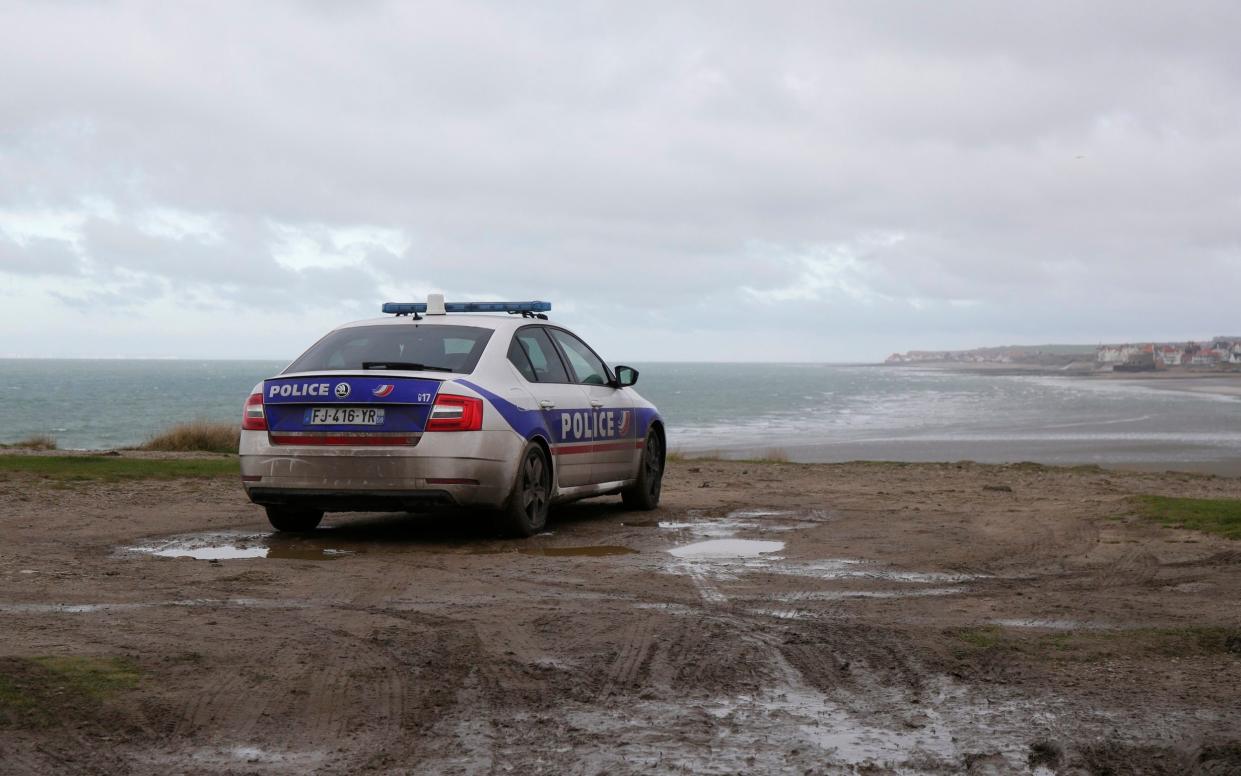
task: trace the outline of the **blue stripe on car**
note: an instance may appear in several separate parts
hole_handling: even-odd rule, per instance
[[[525,409],[468,380],[458,379],[454,381],[475,391],[488,400],[514,430],[525,438],[530,439],[540,433],[554,444],[597,441],[611,439],[645,438],[652,422],[660,417],[655,409],[644,407],[603,409],[598,411],[614,413],[633,412],[637,422],[633,424],[631,432],[621,436],[616,434],[568,438],[563,432],[564,426],[562,419],[564,415],[588,414],[596,411],[588,407],[557,410],[545,410]]]

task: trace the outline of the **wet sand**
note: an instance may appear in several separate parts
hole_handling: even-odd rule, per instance
[[[1212,374],[1176,373],[1163,373],[1147,374],[1140,377],[1135,375],[1127,376],[1127,382],[1156,389],[1234,397],[1241,397],[1241,372]],[[1100,379],[1126,379],[1117,374],[1100,376]]]
[[[1008,364],[970,364],[929,362],[903,365],[878,365],[884,368],[927,370],[1006,376],[1053,376],[1077,379],[1117,381],[1159,389],[1235,397],[1241,396],[1241,370],[1221,372],[1173,369],[1150,372],[1118,372],[1099,370],[1088,362],[1075,363],[1071,368],[1048,367],[1036,365]]]
[[[17,708],[0,692],[0,773],[451,773],[1235,773],[1241,766],[1241,543],[1157,526],[1133,516],[1132,493],[1241,497],[1241,480],[1183,475],[967,464],[811,465],[692,461],[673,463],[660,511],[629,513],[612,499],[559,508],[548,533],[525,541],[498,539],[478,515],[337,514],[311,536],[274,536],[231,479],[58,486],[26,475],[0,474],[0,677],[35,705]],[[126,687],[96,694],[55,685],[45,657],[131,665],[138,678]]]

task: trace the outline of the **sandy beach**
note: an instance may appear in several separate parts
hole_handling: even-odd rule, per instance
[[[1156,372],[1131,374],[1117,373],[1105,373],[1097,375],[1095,379],[1108,379],[1125,380],[1130,383],[1158,389],[1236,397],[1241,397],[1241,372],[1215,373]]]
[[[634,514],[607,500],[559,508],[548,533],[526,541],[498,539],[477,515],[335,514],[313,536],[275,536],[232,478],[68,484],[12,472],[0,473],[0,618],[0,772],[115,773],[734,773],[1235,773],[1241,766],[1241,619],[1241,552],[1236,541],[1155,524],[1134,513],[1135,493],[1241,498],[1241,481],[1202,476],[976,464],[838,465],[687,461],[672,464],[660,511]]]
[[[1041,375],[1081,379],[1115,381],[1161,389],[1228,396],[1241,396],[1241,371],[1196,371],[1176,369],[1148,372],[1116,372],[1099,370],[1090,362],[1082,362],[1066,368],[1054,368],[1035,365],[982,363],[976,364],[965,364],[953,362],[920,362],[906,365],[876,365],[886,368],[945,371],[962,373],[1018,376]]]

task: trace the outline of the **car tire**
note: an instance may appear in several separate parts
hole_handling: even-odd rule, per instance
[[[265,508],[269,522],[276,531],[289,532],[308,532],[314,530],[322,520],[324,512],[320,511],[293,508],[285,506],[270,505]]]
[[[652,429],[647,436],[637,479],[634,484],[622,491],[622,499],[624,506],[630,509],[648,511],[657,508],[660,499],[665,460],[663,439],[657,430]]]
[[[508,534],[524,537],[532,536],[544,530],[550,505],[551,489],[551,468],[546,451],[541,445],[531,441],[523,451],[510,495],[500,515],[501,528]]]

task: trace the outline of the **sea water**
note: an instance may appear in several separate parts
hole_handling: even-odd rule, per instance
[[[638,391],[658,405],[668,424],[670,447],[683,452],[749,457],[772,453],[800,461],[883,460],[1039,461],[1049,463],[1241,463],[1241,398],[1160,389],[1128,381],[1045,375],[1002,375],[861,365],[641,363]],[[103,449],[135,445],[172,424],[195,419],[239,423],[242,403],[257,382],[280,371],[283,363],[253,361],[0,359],[0,442],[11,442],[35,434],[51,434],[62,448]]]

